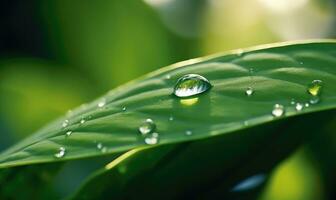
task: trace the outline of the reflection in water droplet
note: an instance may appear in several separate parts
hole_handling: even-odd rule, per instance
[[[296,103],[295,108],[297,111],[301,111],[303,109],[304,105],[300,103]]]
[[[151,119],[146,119],[145,122],[143,122],[139,128],[139,132],[143,135],[145,136],[146,135],[155,131],[156,127],[156,126],[153,120]]]
[[[173,115],[172,117],[171,115],[168,120],[171,121],[175,120],[174,119]]]
[[[58,152],[55,154],[53,155],[57,158],[61,158],[65,156],[65,148],[64,147],[60,147]]]
[[[126,111],[127,109],[128,108],[124,107],[123,106],[122,111]]]
[[[62,126],[64,128],[68,126],[69,122],[70,121],[66,119],[66,120],[63,121]]]
[[[71,132],[70,130],[66,132],[66,136],[70,136],[72,134],[72,130]]]
[[[155,132],[152,133],[148,136],[145,138],[145,143],[149,145],[153,145],[158,143],[159,138],[159,134]]]
[[[188,130],[184,133],[189,136],[192,135],[192,131],[190,130]]]
[[[251,96],[254,92],[253,88],[252,87],[248,87],[245,91],[245,93],[247,96]]]
[[[85,120],[84,118],[80,120],[80,123],[83,124],[87,121]]]
[[[285,112],[284,106],[280,104],[275,104],[272,111],[272,115],[275,117],[281,117]]]
[[[311,84],[308,86],[308,90],[307,90],[310,94],[314,96],[318,96],[321,92],[322,86],[322,81],[320,80],[313,80]]]
[[[182,76],[177,82],[175,85],[173,94],[178,97],[189,97],[203,93],[207,91],[212,87],[210,83],[207,79],[200,75],[196,74],[189,74]]]
[[[318,96],[314,96],[309,100],[310,104],[316,104],[320,102],[320,98]]]
[[[106,103],[106,99],[102,99],[98,104],[99,109],[100,108],[104,107]]]
[[[263,183],[264,183],[266,179],[266,175],[264,174],[259,174],[252,176],[242,181],[235,186],[233,187],[232,191],[234,192],[238,192],[250,190],[255,188],[259,186]]]
[[[185,106],[191,106],[197,103],[199,98],[197,96],[196,98],[184,99],[180,99],[180,103]]]

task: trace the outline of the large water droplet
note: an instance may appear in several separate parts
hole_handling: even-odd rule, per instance
[[[252,87],[248,87],[245,92],[245,93],[247,96],[251,96],[254,92],[253,88]]]
[[[203,93],[207,91],[212,87],[210,83],[207,79],[200,75],[196,74],[189,74],[183,76],[179,79],[178,80],[174,88],[174,95],[176,95],[178,97],[188,97]]]
[[[297,111],[301,111],[303,109],[304,105],[301,103],[296,103],[295,108]]]
[[[61,158],[65,156],[65,148],[64,147],[60,147],[58,152],[55,154],[53,155],[57,158]]]
[[[275,117],[280,117],[285,113],[285,109],[283,105],[279,104],[275,104],[272,111],[272,115]]]
[[[149,145],[153,145],[158,143],[159,139],[159,134],[155,132],[152,133],[148,136],[145,138],[145,143]]]
[[[155,131],[156,127],[156,126],[153,120],[151,119],[146,119],[141,125],[139,128],[139,132],[144,136]]]
[[[310,94],[314,96],[318,96],[320,94],[322,87],[322,81],[320,80],[313,80],[311,84],[308,86],[308,90],[307,90]]]

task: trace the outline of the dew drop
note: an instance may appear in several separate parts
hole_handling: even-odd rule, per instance
[[[97,146],[98,149],[102,149],[103,147],[102,143],[98,143]]]
[[[185,75],[180,78],[175,85],[173,94],[178,97],[188,97],[200,94],[205,92],[209,90],[212,86],[208,80],[202,76],[197,74],[189,74]]]
[[[310,106],[309,103],[305,103],[305,107],[309,107]]]
[[[170,76],[169,74],[165,76],[165,79],[169,80],[170,78],[171,80],[171,74]]]
[[[301,103],[296,103],[295,107],[296,111],[301,111],[303,109],[304,105]]]
[[[98,104],[99,109],[100,108],[104,107],[106,103],[106,99],[102,99]]]
[[[172,117],[171,115],[168,120],[171,121],[175,120],[174,119],[173,115]]]
[[[70,121],[66,119],[66,120],[63,121],[62,126],[64,128],[68,126],[69,122]]]
[[[275,117],[281,117],[285,112],[284,106],[280,104],[275,104],[272,111],[272,115]]]
[[[146,144],[150,145],[154,145],[158,143],[159,139],[159,134],[155,132],[151,133],[148,137],[146,137],[144,141],[145,141]]]
[[[126,111],[127,109],[128,108],[124,107],[123,106],[122,111]]]
[[[318,96],[321,92],[322,86],[322,81],[320,80],[313,80],[311,84],[308,87],[308,93],[314,96]]]
[[[106,147],[102,147],[101,150],[102,153],[106,153],[107,152],[107,148]]]
[[[291,103],[291,105],[297,104],[296,103],[295,99],[292,99],[290,103]]]
[[[151,119],[146,119],[141,125],[139,128],[139,132],[144,136],[155,131],[156,127],[156,126],[153,120]]]
[[[80,124],[83,124],[87,121],[85,119],[81,119],[80,122]]]
[[[245,91],[245,93],[247,96],[251,96],[254,92],[253,88],[252,87],[248,87]]]
[[[72,133],[72,131],[70,130],[66,132],[66,136],[70,136]]]
[[[190,130],[188,130],[184,133],[188,136],[192,135],[192,131]]]
[[[64,147],[60,147],[58,152],[55,154],[53,155],[57,158],[61,158],[65,156],[65,148]]]

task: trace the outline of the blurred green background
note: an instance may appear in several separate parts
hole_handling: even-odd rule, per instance
[[[142,0],[100,0],[96,1],[80,0],[3,0],[0,9],[0,128],[1,132],[0,151],[35,131],[51,120],[62,115],[68,110],[91,100],[117,86],[151,71],[176,62],[217,52],[267,43],[314,38],[336,38],[336,1],[330,0]],[[285,161],[273,172],[264,192],[260,198],[285,200],[296,199],[323,199],[336,197],[332,189],[336,189],[335,163],[336,143],[335,123],[330,125],[330,134],[318,139],[314,139]]]

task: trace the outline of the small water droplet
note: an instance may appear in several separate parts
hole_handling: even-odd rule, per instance
[[[309,100],[310,104],[316,104],[320,102],[320,98],[318,96],[314,96]]]
[[[302,65],[305,63],[301,61],[301,62],[298,63]]]
[[[128,108],[124,107],[123,106],[122,111],[126,111],[127,109]]]
[[[97,146],[98,149],[102,149],[103,146],[102,143],[98,143]]]
[[[107,152],[107,148],[106,147],[102,147],[101,150],[102,153],[106,153]]]
[[[209,90],[212,86],[208,80],[202,76],[197,74],[188,74],[183,76],[177,81],[177,82],[174,88],[174,95],[178,97],[189,97],[203,93]]]
[[[174,119],[173,115],[172,117],[171,115],[168,120],[171,121],[175,120]]]
[[[72,133],[72,131],[70,130],[66,132],[66,136],[70,136]]]
[[[66,119],[66,120],[63,121],[62,126],[64,128],[68,126],[69,122],[70,121]]]
[[[144,136],[155,131],[156,127],[156,126],[153,120],[151,119],[146,119],[141,125],[139,128],[139,132]]]
[[[188,136],[192,135],[192,131],[190,130],[188,130],[184,133]]]
[[[251,96],[254,92],[253,88],[252,87],[248,87],[245,91],[245,93],[247,96]]]
[[[296,103],[295,108],[297,111],[301,111],[303,109],[304,105],[301,103]]]
[[[65,148],[64,147],[60,147],[58,152],[55,154],[53,155],[57,158],[61,158],[65,156]]]
[[[310,106],[309,103],[305,103],[305,107],[309,107]]]
[[[106,103],[106,99],[102,99],[98,104],[99,109],[100,108],[104,107]]]
[[[322,86],[322,81],[320,80],[313,80],[311,84],[308,87],[308,93],[314,96],[318,96],[321,92]]]
[[[281,117],[285,112],[284,106],[280,104],[275,104],[272,111],[272,115],[275,117]]]
[[[84,118],[80,120],[80,124],[84,124],[86,121]]]
[[[165,76],[165,79],[169,80],[170,78],[171,80],[171,74],[170,76],[169,74]]]
[[[290,103],[292,104],[290,105],[294,105],[296,103],[295,99],[292,99]]]
[[[149,136],[145,138],[145,143],[149,145],[153,145],[158,143],[159,138],[159,134],[155,132],[154,132],[149,135]]]

